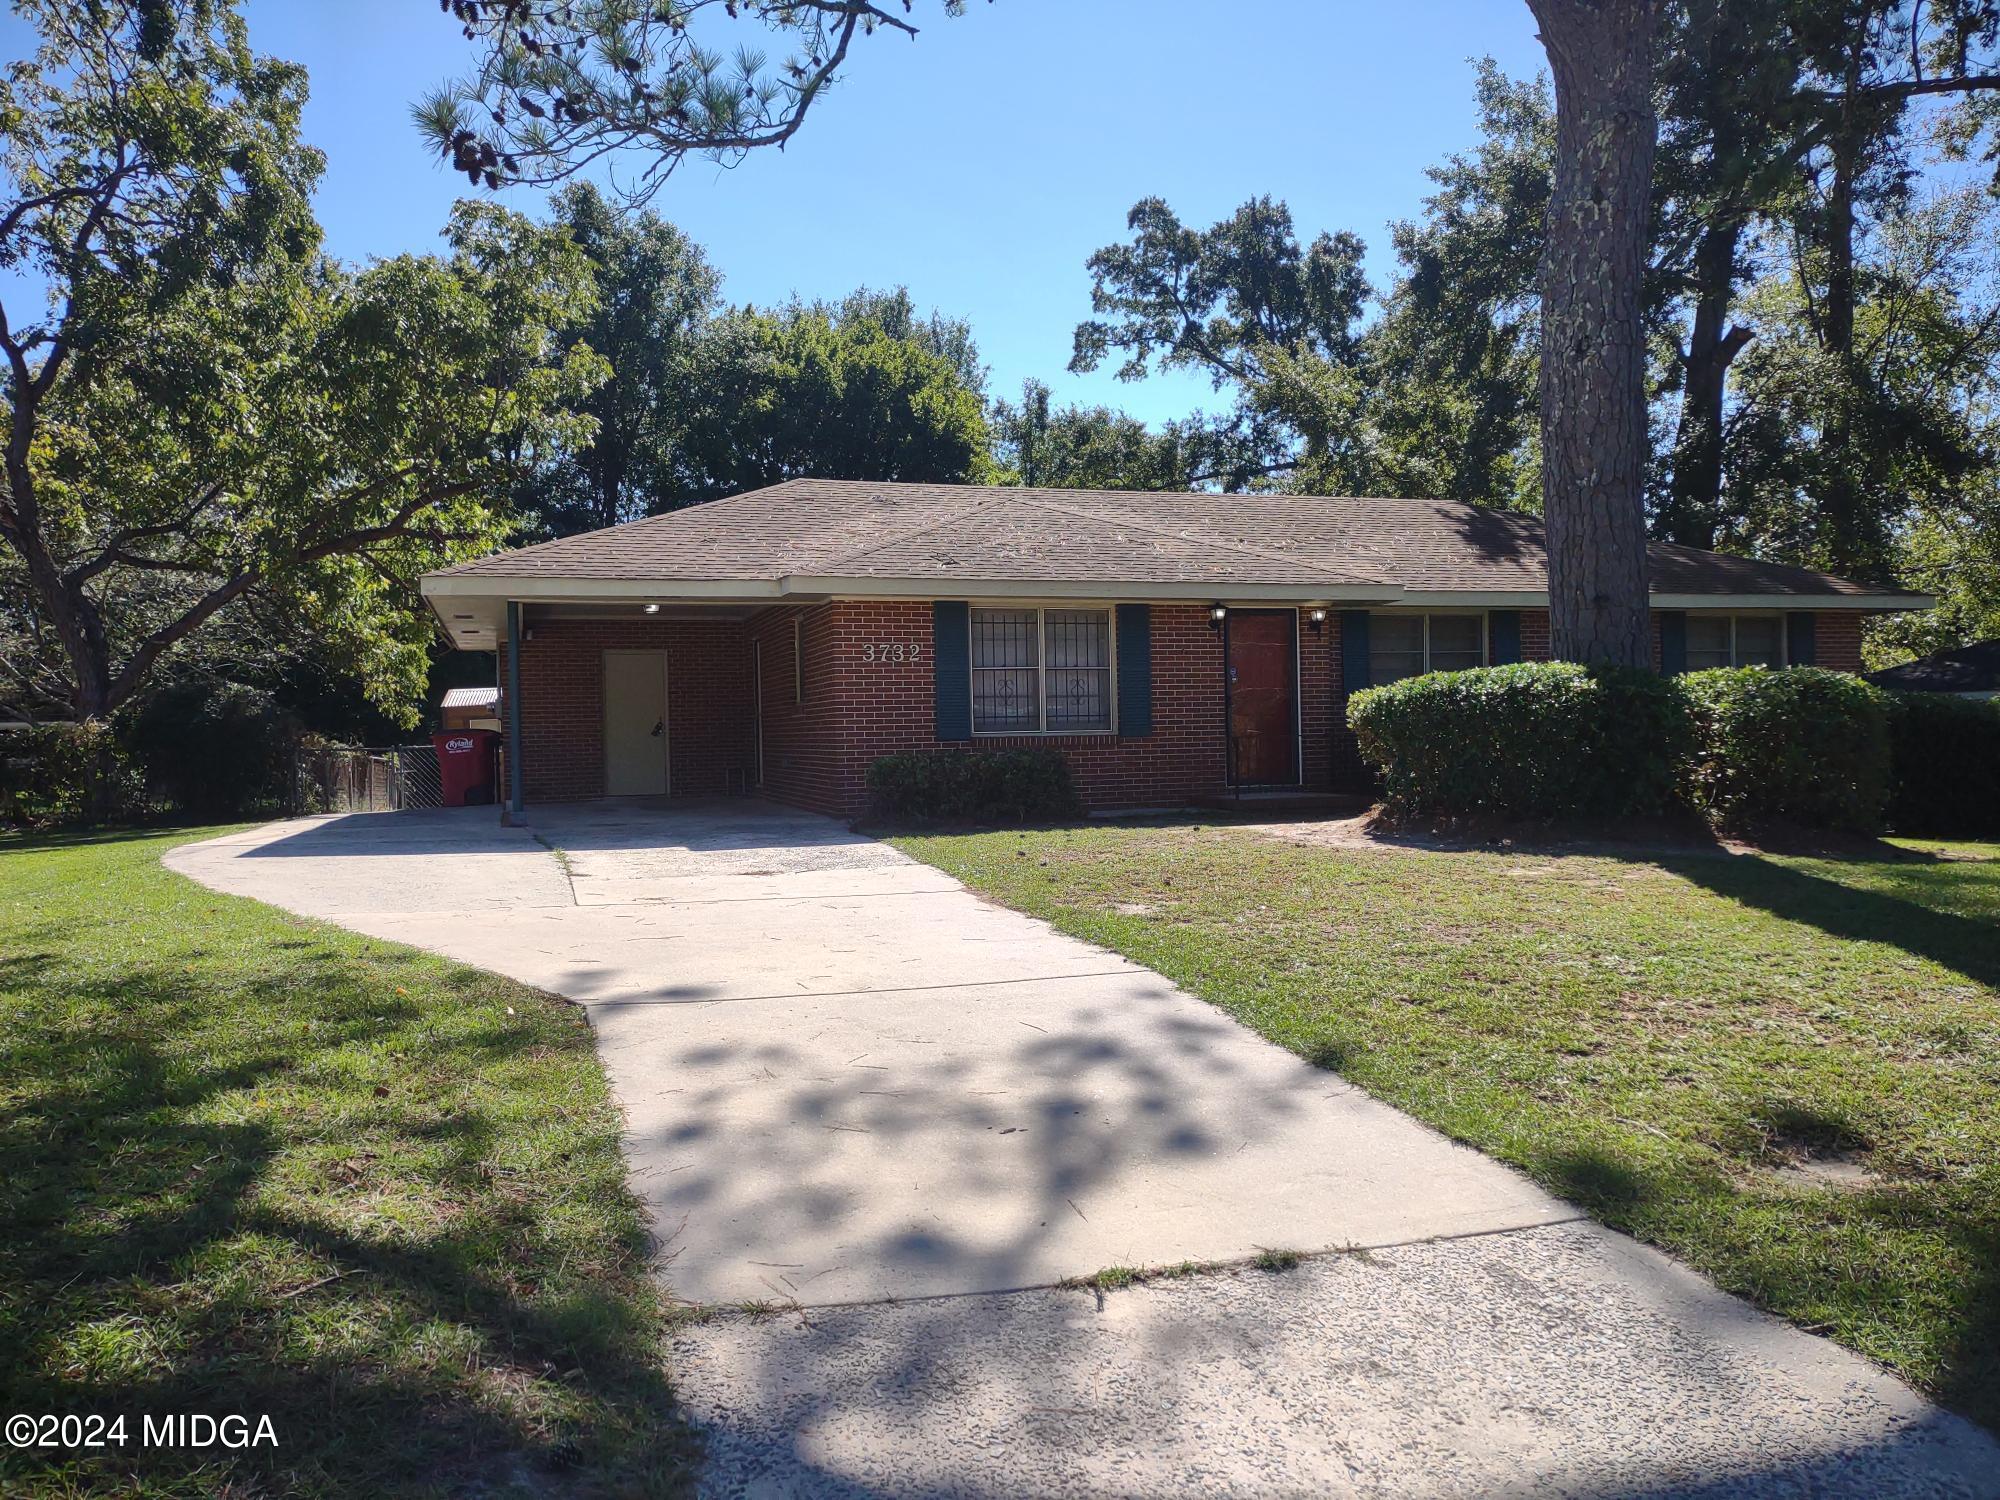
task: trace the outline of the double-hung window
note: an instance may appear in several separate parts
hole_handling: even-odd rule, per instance
[[[1430,672],[1454,671],[1483,666],[1486,654],[1485,617],[1479,614],[1376,614],[1369,618],[1369,682],[1375,686]]]
[[[1690,613],[1685,616],[1686,663],[1689,670],[1723,667],[1760,665],[1775,668],[1785,665],[1783,618],[1775,614],[1745,615]]]
[[[1101,733],[1112,730],[1111,615],[1108,609],[1009,608],[970,611],[973,730],[976,734]]]

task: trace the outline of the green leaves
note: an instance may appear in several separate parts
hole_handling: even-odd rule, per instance
[[[1762,668],[1716,668],[1676,678],[1694,713],[1699,745],[1687,777],[1689,799],[1720,821],[1740,824],[1775,819],[1811,826],[1876,832],[1889,791],[1891,754],[1888,726],[1890,695],[1852,676],[1810,667],[1774,672]]]
[[[1674,683],[1649,673],[1565,662],[1536,662],[1418,676],[1353,694],[1347,713],[1365,759],[1381,768],[1389,803],[1401,812],[1498,815],[1504,817],[1641,817],[1671,812],[1679,801],[1677,778],[1692,742],[1689,711]]]
[[[1236,490],[1296,464],[1302,442],[1309,456],[1322,458],[1343,442],[1308,393],[1320,385],[1316,375],[1300,379],[1305,368],[1352,370],[1359,360],[1358,326],[1369,291],[1360,267],[1364,246],[1353,234],[1323,234],[1301,247],[1286,204],[1264,197],[1246,201],[1231,217],[1200,231],[1189,228],[1158,198],[1142,199],[1127,215],[1130,243],[1106,246],[1089,257],[1094,318],[1075,329],[1071,372],[1092,372],[1116,353],[1125,356],[1117,371],[1120,380],[1139,380],[1153,370],[1192,369],[1207,373],[1216,389],[1233,388],[1237,407],[1221,421],[1190,423],[1207,452],[1203,475]]]
[[[679,459],[694,494],[725,494],[806,475],[842,478],[949,482],[983,478],[989,441],[981,397],[968,377],[969,345],[954,340],[947,325],[887,327],[881,308],[858,294],[844,309],[798,304],[773,313],[746,308],[727,313],[706,327],[694,346]]]
[[[593,420],[577,408],[607,374],[602,358],[556,334],[586,317],[597,296],[588,260],[568,236],[491,208],[464,207],[453,219],[449,256],[401,256],[356,270],[321,257],[308,197],[321,158],[296,139],[304,73],[249,53],[240,20],[227,4],[102,7],[102,26],[72,3],[29,4],[46,46],[5,88],[25,127],[0,149],[16,192],[0,201],[0,262],[45,279],[54,312],[34,321],[9,308],[0,341],[8,360],[6,494],[0,532],[33,597],[18,659],[34,662],[32,692],[84,717],[109,713],[140,690],[164,659],[254,608],[266,628],[255,648],[264,661],[301,636],[355,669],[383,705],[407,714],[419,693],[429,629],[413,588],[417,572],[490,549],[511,529],[507,492],[538,451],[586,439]]]
[[[713,307],[720,278],[698,246],[655,214],[622,211],[590,184],[579,182],[556,194],[549,229],[565,234],[594,276],[597,294],[587,307],[572,307],[555,321],[557,343],[566,351],[583,344],[605,360],[608,377],[582,400],[581,410],[592,419],[591,430],[538,445],[531,471],[516,488],[518,504],[538,534],[552,536],[609,526],[643,515],[682,482],[675,465],[679,433],[684,426],[692,345]],[[512,251],[489,227],[515,219],[468,208],[462,212],[489,246],[480,253],[511,259]]]

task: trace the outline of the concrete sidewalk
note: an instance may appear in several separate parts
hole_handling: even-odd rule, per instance
[[[1677,1266],[1589,1223],[1527,1181],[1281,1050],[1146,970],[974,897],[947,876],[821,818],[739,801],[700,809],[605,803],[535,810],[532,829],[500,829],[491,810],[301,820],[174,851],[169,865],[209,884],[505,973],[584,1003],[626,1120],[633,1181],[653,1217],[669,1286],[694,1302],[801,1306],[783,1318],[717,1320],[688,1335],[676,1361],[685,1398],[713,1433],[715,1493],[1497,1493],[2000,1494],[2000,1447],[1858,1358],[1744,1307]],[[1280,1274],[1247,1272],[1119,1292],[983,1296],[1123,1267],[1244,1258],[1266,1249],[1367,1250]]]

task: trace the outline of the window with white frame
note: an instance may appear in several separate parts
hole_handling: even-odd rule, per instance
[[[1429,672],[1462,670],[1484,665],[1486,654],[1485,616],[1476,613],[1410,614],[1376,614],[1369,617],[1369,646],[1370,684],[1380,685]]]
[[[1737,615],[1690,613],[1685,616],[1686,665],[1690,671],[1719,667],[1759,665],[1776,668],[1785,665],[1783,618],[1774,614]]]
[[[1111,617],[1108,609],[1016,608],[971,610],[970,615],[973,730],[977,734],[1066,733],[1108,732],[1112,728]]]

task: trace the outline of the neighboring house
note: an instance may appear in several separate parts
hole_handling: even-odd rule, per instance
[[[863,809],[867,766],[885,752],[944,747],[1046,745],[1063,751],[1091,807],[1174,806],[1237,788],[1331,789],[1366,785],[1343,719],[1349,693],[1414,673],[1546,657],[1549,635],[1542,524],[1534,517],[1432,501],[1096,491],[798,480],[622,526],[515,550],[425,576],[421,588],[459,648],[502,651],[514,804],[622,795],[762,793],[836,815]],[[1928,597],[1788,567],[1655,543],[1649,553],[1657,662],[1667,672],[1732,663],[1860,668],[1859,625],[1864,613],[1929,607]]]
[[[2000,640],[1988,640],[1945,650],[1867,675],[1870,682],[1895,691],[1948,693],[1978,699],[2000,698]]]

